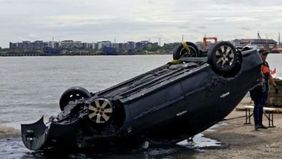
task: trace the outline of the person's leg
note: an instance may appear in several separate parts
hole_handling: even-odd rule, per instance
[[[265,128],[262,123],[263,113],[263,107],[262,103],[259,104],[258,113],[258,124],[260,128]]]
[[[255,129],[258,129],[260,121],[260,106],[261,108],[260,103],[258,99],[255,99],[254,102],[254,106],[253,113],[254,117]]]
[[[263,124],[263,108],[266,104],[267,99],[268,95],[268,94],[267,90],[266,92],[263,92],[261,97],[260,104],[261,106],[260,111],[259,124],[262,128],[266,128]]]

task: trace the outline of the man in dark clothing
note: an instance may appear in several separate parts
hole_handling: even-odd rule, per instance
[[[254,113],[255,130],[262,129],[266,129],[266,128],[262,123],[263,110],[263,106],[265,106],[266,102],[268,97],[269,83],[275,88],[275,93],[279,93],[277,92],[279,91],[277,86],[271,75],[271,74],[268,63],[267,64],[266,58],[268,54],[269,53],[265,50],[260,50],[259,52],[263,61],[263,63],[261,67],[261,74],[262,76],[260,80],[261,84],[250,90],[250,95],[252,99],[254,102],[254,110],[253,115]]]

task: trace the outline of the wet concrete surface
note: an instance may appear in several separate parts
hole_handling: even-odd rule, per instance
[[[61,158],[77,158],[81,159],[92,158],[110,158],[125,159],[138,158],[142,159],[142,158],[146,159],[151,158],[177,158],[181,157],[186,158],[194,158],[197,153],[209,148],[215,148],[221,146],[220,142],[209,138],[204,137],[203,134],[199,134],[193,137],[193,141],[183,140],[185,141],[180,142],[176,145],[157,146],[150,147],[147,149],[138,149],[123,151],[118,151],[103,153],[96,153],[95,150],[91,151],[81,151],[64,153],[60,152],[51,153],[33,152],[24,147],[20,137],[2,138],[0,141],[0,158],[11,159],[9,158],[18,159],[33,159],[42,158],[46,159]]]

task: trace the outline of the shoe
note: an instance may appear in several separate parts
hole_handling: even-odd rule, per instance
[[[268,128],[263,125],[255,125],[255,130],[262,129],[266,129]]]
[[[260,128],[263,129],[267,129],[267,127],[263,125],[260,125]]]
[[[255,130],[258,131],[260,127],[259,125],[255,125]]]

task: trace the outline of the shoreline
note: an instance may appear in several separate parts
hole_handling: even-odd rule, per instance
[[[136,54],[57,54],[53,55],[39,54],[0,54],[0,57],[23,57],[28,56],[26,57],[31,56],[56,56],[54,57],[59,56],[126,56],[143,55],[172,55],[172,53],[138,53]]]
[[[230,158],[280,158],[282,155],[282,114],[274,113],[274,125],[277,127],[265,129],[259,129],[259,131],[255,131],[254,126],[253,118],[251,118],[251,125],[244,125],[245,119],[245,111],[237,111],[236,108],[222,121],[218,123],[222,125],[213,129],[215,131],[205,131],[201,132],[205,137],[219,141],[223,145],[218,147],[213,147],[201,148],[200,147],[201,151],[197,151],[193,158],[200,159],[204,159],[217,158],[221,159]],[[20,137],[20,130],[10,127],[4,125],[0,123],[0,139],[4,139],[15,138]],[[238,105],[237,107],[243,104],[250,104],[251,100],[246,96]],[[263,117],[264,125],[268,125],[266,118]]]
[[[18,55],[14,54],[0,54],[0,57],[22,57],[39,56],[46,57],[51,56],[55,56],[53,57],[60,56],[126,56],[143,55],[172,55],[172,53],[148,53],[144,54],[141,53],[137,54],[60,54],[52,55],[40,54],[42,55],[36,54],[16,54]],[[269,53],[271,54],[278,55],[282,55],[282,53]]]

